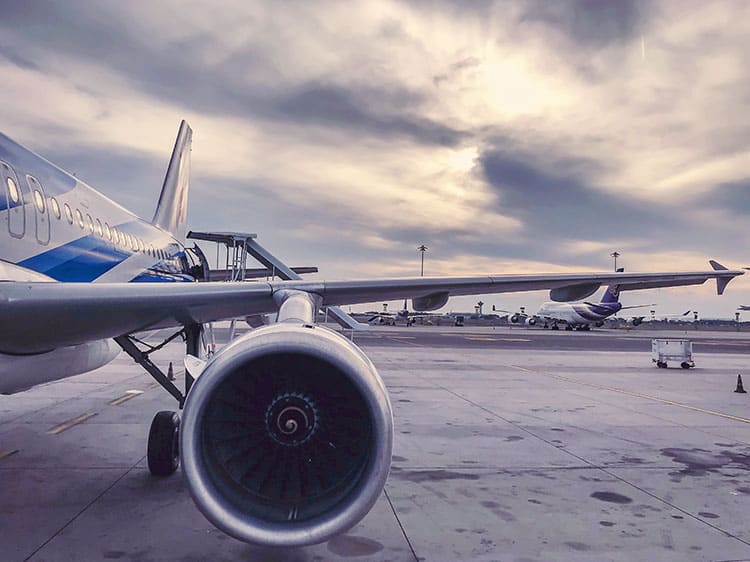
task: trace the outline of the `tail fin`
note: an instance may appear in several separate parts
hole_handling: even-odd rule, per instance
[[[619,285],[614,284],[609,286],[608,287],[604,294],[601,303],[615,303],[619,302],[619,296],[620,290]],[[623,267],[615,269],[617,273],[621,273],[625,271]]]
[[[184,119],[181,123],[175,144],[165,177],[160,196],[153,219],[152,224],[170,233],[181,241],[185,241],[189,182],[192,130]]]
[[[619,289],[619,285],[609,285],[602,298],[602,303],[614,303],[619,302],[619,295],[620,291]]]

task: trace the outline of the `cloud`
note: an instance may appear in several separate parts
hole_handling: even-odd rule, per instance
[[[743,219],[750,207],[746,195],[750,149],[749,70],[745,64],[750,7],[734,2],[599,2],[586,0],[513,2],[288,2],[282,3],[228,2],[218,9],[210,2],[186,3],[173,0],[155,4],[22,2],[5,5],[0,24],[0,115],[3,131],[65,167],[140,214],[150,217],[179,120],[186,117],[194,129],[190,226],[256,231],[276,253],[302,265],[316,265],[336,276],[367,276],[413,272],[417,244],[429,245],[428,264],[437,272],[609,269],[615,248],[628,269],[701,268],[707,255],[744,266],[750,234]],[[744,280],[731,285],[728,293],[742,297]]]

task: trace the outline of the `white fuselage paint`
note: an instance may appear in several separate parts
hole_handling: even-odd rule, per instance
[[[590,318],[586,318],[577,312],[571,303],[545,302],[537,312],[537,316],[547,319],[572,324],[588,324],[597,321]],[[597,315],[599,320],[603,320],[607,316]],[[590,311],[590,314],[594,315],[594,311]],[[579,306],[587,306],[580,303]]]

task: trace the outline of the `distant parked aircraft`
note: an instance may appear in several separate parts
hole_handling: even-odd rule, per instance
[[[553,330],[559,330],[559,324],[564,324],[566,330],[589,330],[592,325],[601,327],[606,319],[623,310],[654,306],[650,304],[624,306],[619,302],[620,286],[616,284],[608,287],[600,302],[544,302],[535,315],[527,315],[523,310],[510,316],[511,322],[532,325],[539,323],[544,323],[544,327],[549,327]],[[643,322],[646,316],[633,316],[628,320],[636,327]]]

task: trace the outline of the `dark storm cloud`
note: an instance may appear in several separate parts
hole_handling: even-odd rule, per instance
[[[747,221],[750,214],[750,177],[732,182],[722,183],[698,200],[695,204],[697,206],[717,209],[728,212],[739,217],[743,217]]]
[[[0,58],[4,58],[13,64],[21,68],[33,70],[38,70],[39,68],[35,63],[20,54],[14,49],[0,43]]]
[[[559,154],[551,146],[532,154],[504,146],[500,148],[491,148],[480,154],[479,165],[481,172],[498,195],[498,212],[514,214],[524,222],[526,241],[512,253],[517,256],[519,249],[538,259],[560,262],[564,254],[565,241],[573,243],[578,240],[602,241],[619,240],[629,244],[632,251],[640,245],[645,252],[654,244],[667,248],[680,247],[710,253],[725,251],[726,247],[719,237],[706,237],[704,231],[695,228],[694,211],[698,210],[690,203],[679,199],[662,203],[635,198],[624,191],[615,193],[601,189],[597,180],[604,168],[596,161]],[[740,191],[727,191],[738,198]]]
[[[453,146],[459,142],[465,133],[448,125],[421,116],[418,111],[427,98],[425,93],[409,90],[396,83],[364,84],[341,83],[346,77],[333,77],[281,86],[280,71],[274,67],[273,50],[284,45],[254,44],[248,30],[248,42],[209,66],[203,60],[206,46],[216,39],[200,33],[155,47],[143,31],[102,12],[103,8],[84,4],[67,5],[42,2],[18,3],[0,19],[0,34],[11,34],[17,46],[13,50],[0,48],[0,55],[19,65],[51,73],[60,72],[50,55],[61,53],[118,71],[138,89],[148,94],[192,110],[209,114],[297,123],[317,124],[375,137],[407,137],[421,143]],[[34,58],[18,57],[21,50]]]
[[[357,92],[333,85],[312,83],[303,85],[295,91],[284,96],[272,104],[272,111],[275,116],[299,123],[315,123],[358,130],[368,134],[389,136],[394,135],[406,136],[425,143],[452,146],[459,143],[464,134],[446,125],[410,113],[379,114],[368,109],[376,104],[381,105],[385,102],[394,109],[414,104],[420,96],[406,90],[394,89],[387,91],[371,88]]]
[[[612,42],[628,40],[641,33],[646,3],[642,1],[630,0],[564,0],[552,2],[544,0],[524,2],[520,22],[540,23],[560,31],[568,36],[570,40],[583,46],[602,47]]]

